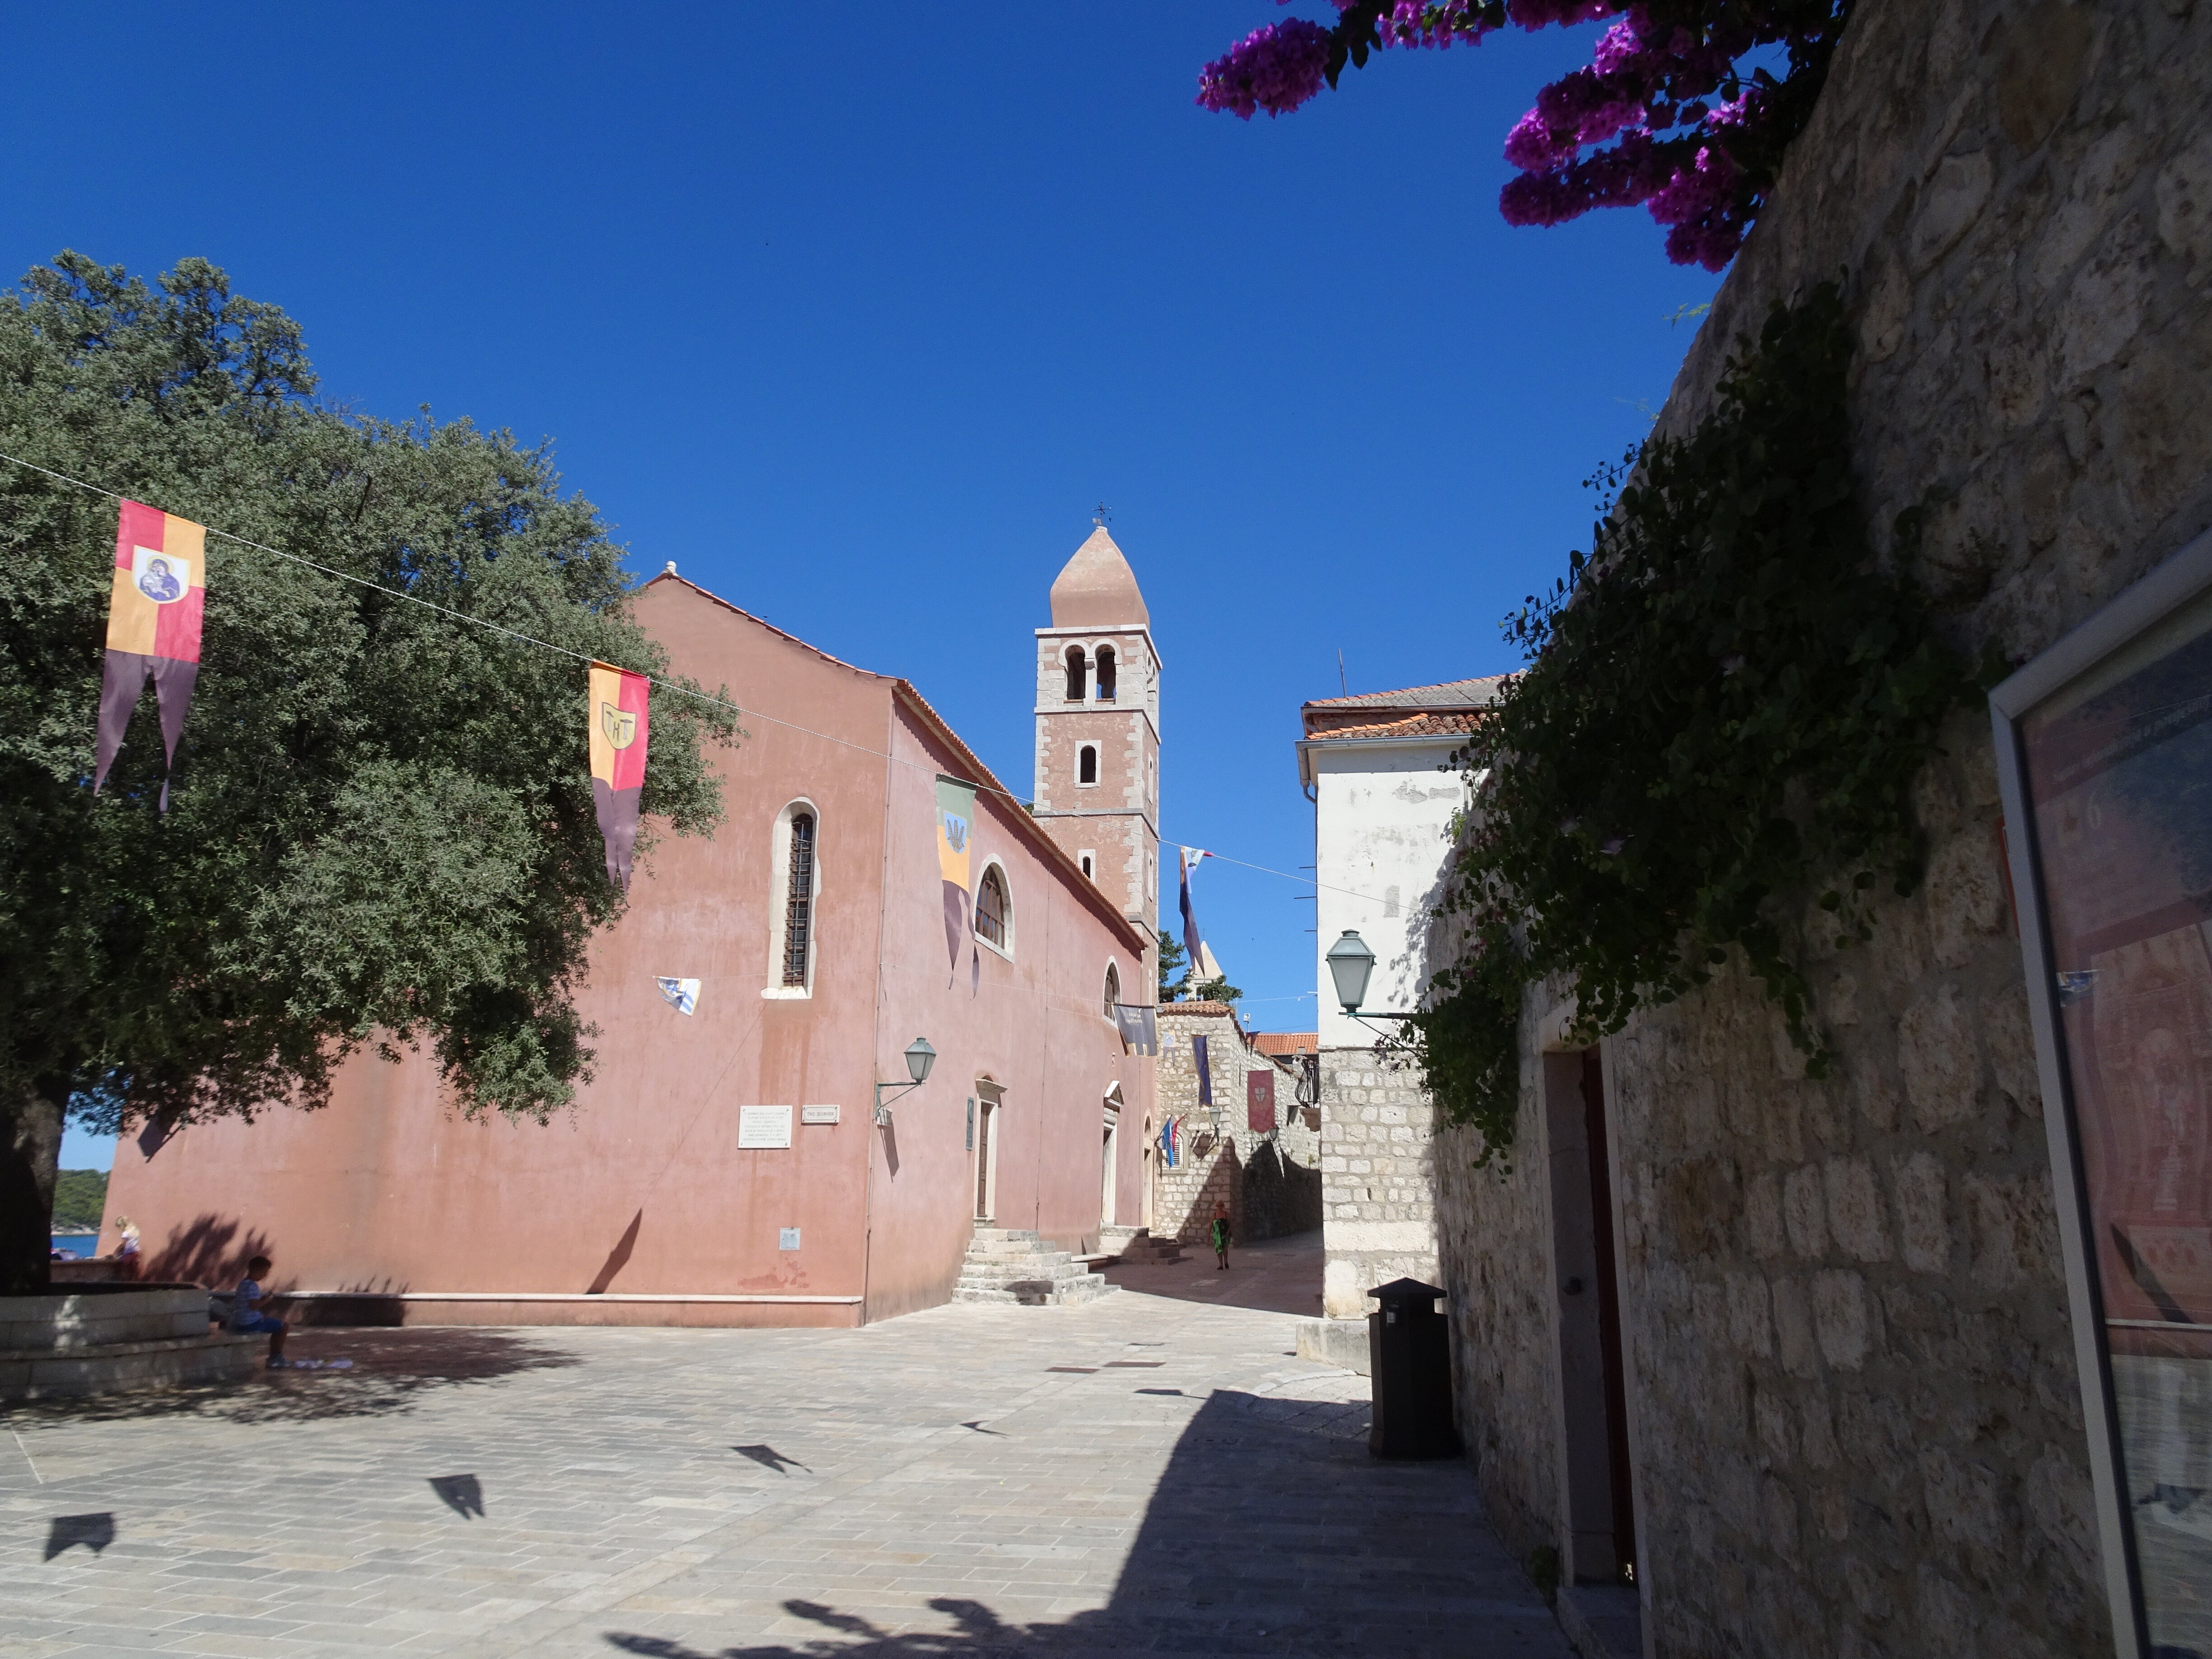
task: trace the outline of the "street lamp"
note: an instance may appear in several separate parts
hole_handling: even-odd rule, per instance
[[[884,1091],[889,1090],[902,1093],[919,1086],[927,1079],[936,1057],[936,1052],[925,1037],[918,1037],[903,1051],[911,1081],[904,1084],[878,1082],[875,1086],[874,1122],[878,1126],[887,1126],[891,1121],[890,1109],[884,1103]]]
[[[1326,953],[1325,958],[1344,1012],[1356,1018],[1364,998],[1376,957],[1356,931],[1346,930]]]
[[[1370,1023],[1375,1019],[1409,1020],[1414,1015],[1394,1012],[1362,1013],[1361,1006],[1365,998],[1376,957],[1356,931],[1347,929],[1324,955],[1343,1013],[1379,1032],[1388,1041],[1403,1046],[1401,1040]]]

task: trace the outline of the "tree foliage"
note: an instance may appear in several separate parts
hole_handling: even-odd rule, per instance
[[[1874,888],[1911,893],[1921,875],[1910,784],[1936,750],[1939,723],[1975,688],[1975,672],[1937,637],[1923,594],[1875,558],[1852,489],[1844,400],[1850,339],[1838,289],[1824,284],[1796,309],[1774,308],[1757,340],[1729,361],[1713,412],[1686,437],[1650,440],[1568,576],[1505,623],[1529,663],[1507,686],[1467,750],[1474,806],[1446,908],[1465,916],[1466,945],[1413,1028],[1446,1114],[1480,1125],[1491,1152],[1509,1143],[1517,1102],[1517,1029],[1523,988],[1556,975],[1573,988],[1583,1040],[1620,1030],[1638,1006],[1680,998],[1737,947],[1772,996],[1814,1076],[1828,1059],[1777,902],[1824,879],[1817,901],[1839,946],[1869,935]]]
[[[0,451],[375,583],[371,588],[211,534],[202,670],[167,816],[155,812],[162,758],[149,696],[99,798],[89,781],[116,513],[112,500],[0,463],[0,1103],[19,1149],[35,1139],[21,1120],[66,1099],[104,1127],[319,1104],[341,1060],[363,1046],[428,1043],[463,1107],[544,1116],[589,1076],[589,1033],[573,1005],[587,940],[623,904],[605,878],[587,779],[584,663],[411,603],[402,594],[566,648],[665,677],[665,657],[629,615],[630,580],[592,505],[561,491],[548,450],[463,422],[390,423],[319,401],[298,326],[277,307],[233,295],[221,270],[191,259],[150,283],[68,252],[0,298]],[[682,834],[708,833],[720,817],[720,789],[701,746],[735,736],[726,708],[657,687],[643,809]]]

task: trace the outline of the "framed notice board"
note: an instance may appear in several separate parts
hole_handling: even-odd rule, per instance
[[[2125,1659],[2212,1650],[2203,1589],[2212,1579],[2212,534],[2201,538],[1999,686],[1991,697],[1996,754],[2103,1553],[2117,1650]]]

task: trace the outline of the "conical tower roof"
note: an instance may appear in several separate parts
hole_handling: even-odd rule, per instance
[[[1056,628],[1102,628],[1149,624],[1149,616],[1132,569],[1116,544],[1103,526],[1096,528],[1060,572],[1050,591],[1052,625]]]

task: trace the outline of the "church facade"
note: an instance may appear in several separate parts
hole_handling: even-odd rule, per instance
[[[669,572],[640,590],[636,613],[684,674],[732,688],[750,735],[711,758],[724,775],[727,819],[711,839],[666,838],[641,869],[623,917],[595,941],[578,1008],[599,1030],[593,1080],[550,1123],[468,1121],[453,1110],[428,1060],[355,1058],[324,1110],[191,1126],[159,1146],[118,1147],[108,1211],[142,1227],[150,1276],[219,1283],[262,1252],[301,1317],[339,1322],[853,1325],[949,1301],[977,1225],[1033,1230],[1066,1250],[1095,1252],[1103,1231],[1142,1221],[1155,1062],[1123,1042],[1114,1005],[1152,1000],[1158,664],[1127,562],[1094,535],[1053,590],[1056,652],[1066,588],[1125,615],[1066,623],[1091,672],[1110,648],[1109,696],[1039,708],[1039,756],[1095,744],[1093,783],[1038,777],[1034,817],[905,680],[849,666]],[[970,938],[950,961],[935,836],[938,778],[975,784]],[[904,1051],[921,1037],[937,1053],[927,1082],[902,1091],[908,1076]],[[661,978],[698,981],[690,1013],[663,999]]]

